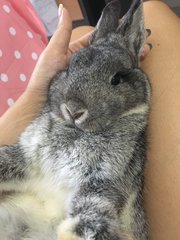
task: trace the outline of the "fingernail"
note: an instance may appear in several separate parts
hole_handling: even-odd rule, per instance
[[[62,20],[63,16],[63,4],[60,4],[58,10],[59,20],[59,24]]]
[[[146,29],[147,35],[148,38],[151,34],[151,30],[150,29]]]
[[[153,47],[154,46],[150,43],[147,43],[150,49],[150,51]]]

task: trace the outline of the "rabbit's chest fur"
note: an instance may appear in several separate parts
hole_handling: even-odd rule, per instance
[[[66,186],[70,189],[74,189],[85,181],[88,181],[89,177],[98,175],[113,181],[117,177],[122,179],[126,167],[128,166],[133,154],[134,154],[136,145],[139,140],[139,136],[144,129],[146,122],[143,115],[138,117],[138,122],[128,117],[120,121],[119,125],[110,130],[103,133],[89,133],[65,124],[66,123],[55,120],[49,116],[43,117],[33,123],[22,136],[20,142],[25,150],[25,154],[27,158],[31,159],[35,164],[31,174],[37,174],[37,177],[41,176],[42,180],[46,179],[59,188]],[[135,164],[142,167],[140,162]],[[124,125],[125,121],[130,121],[129,123]]]
[[[20,139],[20,144],[24,150],[24,154],[30,161],[35,163],[29,174],[35,177],[17,186],[17,192],[9,195],[1,201],[0,211],[4,214],[0,215],[5,217],[3,221],[7,226],[11,226],[13,232],[18,231],[22,233],[22,227],[27,228],[31,230],[29,239],[49,239],[49,235],[56,237],[56,228],[60,221],[63,220],[72,209],[76,207],[76,200],[81,202],[81,195],[87,195],[95,197],[95,202],[100,200],[102,205],[104,197],[110,206],[118,212],[122,205],[125,205],[129,197],[133,192],[133,182],[137,174],[142,171],[142,164],[137,162],[133,169],[127,169],[132,157],[139,133],[143,128],[143,117],[141,124],[139,120],[131,125],[130,122],[128,127],[134,134],[125,134],[126,130],[119,126],[120,131],[115,130],[102,134],[85,133],[80,130],[67,126],[62,122],[55,120],[49,115],[41,117],[32,124],[27,129],[22,135]],[[11,190],[12,185],[3,186],[5,190]]]

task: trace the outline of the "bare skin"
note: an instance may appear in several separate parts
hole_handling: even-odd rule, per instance
[[[149,76],[151,80],[153,92],[149,125],[149,141],[148,162],[146,170],[145,187],[145,205],[149,226],[150,240],[176,240],[180,239],[180,181],[179,169],[180,165],[180,126],[179,122],[180,114],[180,93],[180,35],[180,21],[165,4],[159,1],[149,1],[144,4],[146,27],[151,29],[152,34],[149,40],[154,46],[153,50],[143,62],[142,67]],[[35,85],[30,85],[28,89],[14,106],[0,120],[0,144],[10,144],[16,142],[18,136],[40,110],[46,98],[46,86],[41,94],[37,94],[40,88]],[[68,52],[67,40],[70,36],[71,28],[66,17],[63,21],[67,38],[64,43],[64,48],[56,47],[57,52],[52,54],[52,48],[54,44],[50,45],[47,49],[38,66],[41,68],[46,65],[49,58],[48,53],[53,58],[64,51],[65,60],[68,60]],[[73,45],[72,52],[88,44],[88,38],[87,36],[82,40]],[[91,30],[83,28],[83,32],[78,30],[73,33],[72,40]],[[39,73],[36,69],[31,82],[34,83],[40,78]],[[54,40],[57,45],[61,34],[59,29],[59,36],[57,32]],[[57,68],[53,69],[52,73],[62,66],[57,65]],[[44,86],[49,84],[48,79],[46,84]]]
[[[166,5],[159,1],[151,1],[144,4],[146,26],[152,30],[152,33],[149,40],[154,46],[152,51],[142,65],[143,69],[147,72],[151,80],[153,93],[151,107],[151,111],[149,127],[149,142],[148,163],[146,171],[146,190],[145,195],[147,215],[148,216],[151,240],[180,240],[180,176],[179,172],[180,166],[180,91],[180,20]]]

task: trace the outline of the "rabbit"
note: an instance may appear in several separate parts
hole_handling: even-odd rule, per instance
[[[147,223],[143,207],[143,194],[144,170],[147,146],[146,139],[146,132],[150,105],[151,89],[148,77],[139,67],[139,58],[145,42],[145,32],[141,0],[133,0],[127,12],[122,12],[122,3],[118,0],[113,0],[106,5],[91,37],[89,46],[81,50],[73,55],[66,69],[57,73],[52,79],[48,92],[48,99],[41,113],[24,131],[16,144],[9,146],[1,146],[0,151],[0,189],[1,193],[0,202],[0,239],[5,240],[127,240],[148,240]]]

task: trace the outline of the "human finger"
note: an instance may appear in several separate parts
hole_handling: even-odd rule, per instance
[[[67,53],[67,51],[71,35],[72,27],[72,22],[70,17],[69,14],[65,8],[63,8],[62,11],[62,15],[61,15],[57,29],[51,39],[48,45],[41,54],[39,59],[32,74],[30,81],[28,85],[28,89],[46,89],[49,84],[49,82],[58,70],[61,70],[65,68],[68,62]]]
[[[70,16],[67,10],[61,5],[61,13],[58,26],[50,41],[46,50],[49,51],[53,50],[54,53],[54,49],[56,51],[60,53],[58,54],[66,54],[68,49],[71,36],[72,30],[72,21]]]

